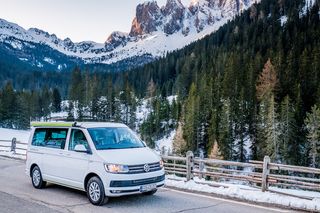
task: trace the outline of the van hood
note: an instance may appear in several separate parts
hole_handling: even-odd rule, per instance
[[[126,165],[136,165],[148,163],[154,163],[160,161],[161,158],[154,152],[150,149],[146,147],[141,148],[120,149],[101,150],[97,150],[98,155],[107,163]]]

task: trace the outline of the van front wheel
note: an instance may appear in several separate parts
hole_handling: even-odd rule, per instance
[[[94,205],[100,206],[106,203],[108,199],[105,195],[105,192],[104,187],[102,182],[97,176],[90,178],[90,179],[87,184],[86,188],[87,196],[90,202]]]
[[[35,188],[40,189],[44,188],[46,184],[46,183],[47,182],[43,181],[41,172],[39,167],[37,166],[35,166],[32,170],[31,177],[32,183]]]

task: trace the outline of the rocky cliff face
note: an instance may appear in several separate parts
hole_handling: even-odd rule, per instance
[[[130,31],[130,36],[136,36],[144,34],[147,34],[156,31],[158,26],[159,26],[163,23],[161,23],[162,14],[160,9],[156,1],[151,1],[140,4],[139,4],[136,9],[136,16],[133,21],[132,26],[131,33]]]
[[[180,0],[167,0],[167,3],[161,8],[157,5],[156,1],[147,2],[137,6],[136,15],[133,21],[130,36],[139,36],[157,31],[161,31],[170,35],[184,29],[181,33],[186,36],[191,29],[194,28],[200,33],[207,25],[213,25],[216,21],[221,19],[226,16],[230,17],[238,13],[247,8],[252,4],[252,0],[193,0],[189,6],[187,7],[182,4]]]

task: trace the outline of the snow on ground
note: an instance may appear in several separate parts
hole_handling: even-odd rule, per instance
[[[170,105],[174,102],[172,101],[177,101],[177,95],[171,95],[173,96],[168,96],[167,99]]]
[[[25,153],[20,155],[18,155],[12,152],[8,151],[2,151],[0,148],[0,156],[2,156],[12,158],[24,160],[26,160],[26,158]]]
[[[150,107],[148,106],[151,100],[150,98],[148,99],[144,99],[142,100],[140,105],[137,108],[136,113],[137,125],[136,123],[137,128],[147,119],[151,111],[150,112]]]
[[[9,129],[0,128],[0,140],[10,140],[10,141],[14,138],[18,139],[16,140],[25,143],[27,143],[29,139],[30,133],[30,131],[21,130],[17,130]]]
[[[173,141],[176,134],[176,130],[173,130],[168,136],[164,136],[162,139],[158,140],[155,142],[156,146],[156,150],[161,152],[162,150],[165,154],[169,154],[172,153],[173,147]]]
[[[63,118],[64,119],[68,117],[68,112],[66,111],[60,111],[62,112],[57,112],[51,113],[50,117],[53,121],[54,120],[58,118]]]
[[[288,19],[288,17],[286,16],[281,16],[279,20],[280,20],[281,26],[284,26],[286,23]]]
[[[302,8],[299,15],[300,17],[300,18],[308,13],[306,12],[311,9],[314,5],[316,1],[317,0],[305,0],[305,4]]]
[[[166,180],[165,185],[177,188],[194,191],[210,193],[244,200],[251,201],[259,203],[264,203],[273,204],[296,208],[311,211],[320,211],[320,193],[316,192],[309,192],[298,190],[290,190],[293,194],[305,196],[314,197],[313,200],[298,198],[287,195],[278,194],[270,192],[263,192],[259,189],[248,186],[232,184],[223,184],[216,182],[201,180],[195,176],[194,180],[186,182],[184,178],[179,178],[172,175],[168,175]],[[278,189],[277,187],[277,191],[288,193],[288,190]],[[213,183],[218,187],[214,187],[207,184],[213,184]]]

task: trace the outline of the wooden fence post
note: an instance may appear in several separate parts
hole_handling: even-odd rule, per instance
[[[188,181],[192,179],[193,179],[193,175],[192,170],[193,172],[193,168],[194,160],[193,162],[194,155],[192,151],[188,151],[186,154],[186,159],[187,175],[186,174],[187,181]]]
[[[262,179],[262,183],[261,188],[262,188],[262,192],[266,192],[264,191],[268,190],[268,177],[270,170],[269,168],[270,158],[269,156],[265,156],[264,158],[263,165]]]
[[[16,153],[16,138],[13,138],[11,142],[11,152]]]
[[[204,178],[204,173],[203,175],[205,165],[203,161],[201,161],[199,164],[199,172],[200,170],[199,177],[200,179]],[[205,160],[204,159],[204,154],[203,150],[200,150],[199,157],[201,160]]]

